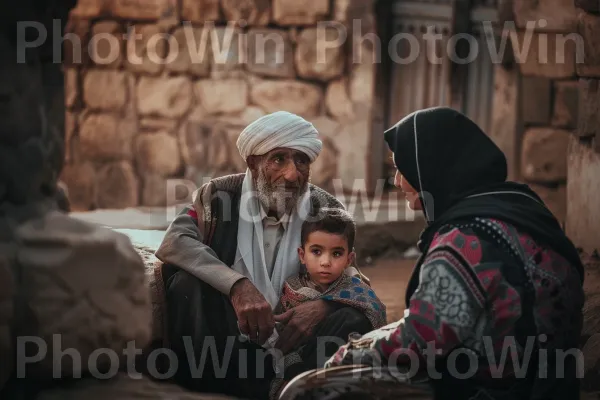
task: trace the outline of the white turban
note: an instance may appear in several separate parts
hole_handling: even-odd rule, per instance
[[[322,142],[318,137],[318,132],[312,123],[297,115],[284,111],[280,111],[263,116],[250,124],[241,132],[237,142],[237,146],[241,156],[245,161],[249,155],[263,155],[276,148],[283,147],[297,150],[306,154],[312,163],[317,158],[322,148]]]

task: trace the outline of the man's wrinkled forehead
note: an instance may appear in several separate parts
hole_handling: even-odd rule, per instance
[[[309,156],[306,153],[299,150],[286,147],[278,147],[260,156],[263,160],[267,160],[279,156],[295,158],[297,157],[302,158],[308,160]]]

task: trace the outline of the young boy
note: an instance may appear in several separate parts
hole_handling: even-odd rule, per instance
[[[353,249],[356,229],[353,219],[346,211],[338,209],[327,209],[320,212],[318,217],[303,223],[301,234],[301,244],[298,250],[299,257],[303,267],[299,274],[287,279],[282,291],[279,304],[274,310],[274,314],[281,314],[304,302],[320,299],[331,301],[343,306],[350,306],[364,313],[371,324],[371,329],[377,329],[386,324],[386,309],[384,304],[379,300],[363,275],[353,276],[346,272],[356,258]],[[276,378],[272,384],[272,397],[280,390],[284,382],[305,371],[317,367],[304,358],[304,346],[296,351],[286,355],[283,360],[279,360],[276,370],[285,370],[282,378]],[[277,327],[265,347],[273,346],[278,337]],[[362,332],[356,332],[360,334],[368,333],[369,328]]]
[[[299,257],[303,267],[299,275],[288,278],[283,288],[279,303],[273,313],[280,314],[296,306],[302,302],[323,299],[354,307],[364,312],[372,324],[374,329],[378,326],[383,326],[386,322],[386,313],[385,306],[379,301],[366,278],[353,265],[355,260],[354,245],[356,229],[352,216],[346,211],[339,209],[325,209],[320,212],[319,217],[308,221],[303,224],[301,234],[301,244],[298,250]],[[350,268],[359,274],[354,276],[347,272]]]

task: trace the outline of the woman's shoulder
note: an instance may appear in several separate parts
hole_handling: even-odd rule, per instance
[[[510,225],[494,219],[477,218],[443,226],[437,231],[428,250],[428,254],[437,254],[441,251],[448,251],[458,256],[472,266],[486,261],[519,260],[522,253],[519,249],[522,242],[528,239]]]
[[[569,263],[553,249],[540,242],[530,235],[520,230],[513,225],[497,219],[485,218],[476,218],[472,220],[443,226],[436,232],[427,253],[433,253],[445,249],[457,253],[470,263],[477,263],[485,260],[506,259],[525,261],[532,260],[535,265],[551,265],[555,268],[572,270]]]

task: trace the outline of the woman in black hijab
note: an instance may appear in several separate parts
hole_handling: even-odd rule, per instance
[[[409,362],[412,372],[426,371],[436,399],[558,399],[579,397],[576,357],[563,354],[577,348],[582,328],[583,288],[583,268],[577,251],[543,201],[528,186],[507,181],[507,164],[504,154],[476,124],[464,115],[450,108],[437,107],[414,112],[386,131],[384,137],[393,154],[397,172],[395,182],[406,194],[410,207],[423,212],[427,222],[418,244],[422,253],[407,287],[405,318],[344,345],[326,364],[326,368],[351,364],[374,365],[376,359],[390,371]]]

